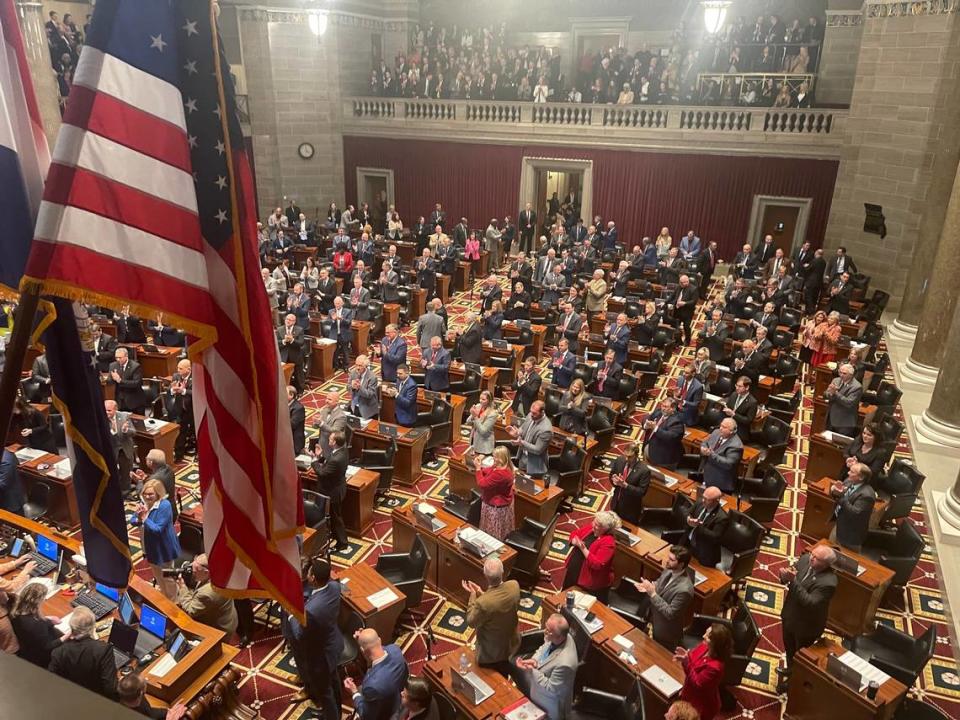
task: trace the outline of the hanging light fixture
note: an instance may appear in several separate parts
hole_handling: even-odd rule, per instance
[[[307,13],[308,24],[312,33],[316,36],[321,36],[326,32],[328,24],[328,17],[326,12],[316,10],[312,10]]]
[[[704,15],[704,22],[705,28],[708,34],[713,35],[717,34],[723,27],[728,9],[732,3],[730,0],[703,0],[702,3]]]

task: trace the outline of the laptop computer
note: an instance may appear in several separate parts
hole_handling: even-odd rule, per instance
[[[860,690],[862,677],[860,672],[842,662],[836,654],[830,653],[828,656],[826,669],[828,674],[858,693]]]
[[[118,590],[99,583],[97,583],[94,590],[78,594],[71,604],[74,606],[84,606],[90,609],[94,614],[96,619],[99,620],[117,608],[120,600],[120,594]]]
[[[47,574],[58,567],[59,561],[59,547],[55,541],[41,534],[37,534],[34,539],[36,547],[36,551],[30,553],[31,559],[38,564],[31,574],[34,577],[39,577]]]
[[[155,650],[163,644],[166,634],[166,628],[167,618],[159,611],[144,603],[141,608],[140,623],[135,651],[136,658],[140,658],[144,655]]]
[[[472,705],[478,705],[493,696],[494,692],[492,688],[478,676],[472,672],[462,673],[455,668],[451,668],[451,686],[454,691],[460,694],[468,700]]]
[[[138,635],[137,629],[126,623],[114,620],[108,640],[108,643],[112,646],[116,668],[119,670],[129,664],[134,658]]]

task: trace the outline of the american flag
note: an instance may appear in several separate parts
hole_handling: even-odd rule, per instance
[[[194,410],[204,511],[204,538],[214,585],[237,597],[275,597],[290,611],[300,615],[303,605],[297,537],[303,514],[284,387],[270,313],[259,272],[251,170],[244,151],[229,68],[219,46],[212,0],[99,0],[78,66],[53,158],[24,281],[43,292],[115,308],[129,305],[133,312],[183,327],[192,336],[188,350],[194,363]]]

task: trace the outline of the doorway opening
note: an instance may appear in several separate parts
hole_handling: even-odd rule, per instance
[[[557,216],[560,215],[560,222],[565,223],[571,213],[574,220],[580,216],[583,194],[583,171],[554,170],[539,167],[536,171],[536,199],[534,203],[538,218],[542,218],[541,229],[546,230],[557,221]]]
[[[588,226],[592,217],[592,193],[593,161],[555,158],[525,157],[522,162],[519,205],[521,209],[529,202],[534,206],[538,221],[537,237],[545,233],[554,220],[555,213],[566,210],[565,205],[569,204],[574,220],[580,216]]]
[[[749,242],[756,247],[765,235],[771,235],[774,240],[774,246],[782,249],[788,257],[806,240],[807,225],[812,203],[812,198],[793,198],[770,196],[755,196],[751,217]]]
[[[388,207],[394,204],[394,176],[391,169],[358,167],[356,171],[357,175],[357,209],[365,202],[369,204],[374,227],[382,229],[386,226],[386,215]]]

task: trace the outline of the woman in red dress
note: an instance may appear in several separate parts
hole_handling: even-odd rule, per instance
[[[685,679],[680,695],[680,699],[687,701],[698,710],[701,720],[712,720],[720,709],[720,699],[719,690],[724,677],[724,664],[730,657],[732,646],[732,635],[727,627],[715,622],[706,631],[701,644],[689,651],[681,647],[676,648],[674,658],[682,663],[685,673]]]
[[[615,512],[603,511],[596,514],[590,524],[584,524],[570,535],[570,543],[573,547],[567,559],[567,569],[564,581],[564,588],[576,585],[597,597],[602,602],[606,602],[609,590],[614,580],[612,565],[616,547],[613,532],[621,526],[621,521]]]
[[[508,449],[502,445],[495,448],[492,454],[493,464],[484,468],[478,455],[475,459],[476,481],[482,498],[480,525],[480,529],[501,541],[515,528],[514,513],[514,492],[515,470]]]

